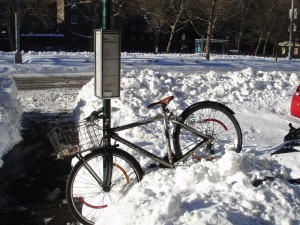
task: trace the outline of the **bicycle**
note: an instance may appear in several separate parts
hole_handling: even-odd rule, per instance
[[[184,163],[190,159],[197,161],[204,159],[207,160],[213,160],[223,155],[225,151],[232,150],[240,153],[242,146],[242,133],[238,122],[234,116],[234,112],[226,106],[220,103],[209,101],[198,102],[188,107],[178,116],[168,109],[168,105],[175,96],[170,96],[159,101],[148,105],[149,109],[160,105],[162,113],[155,117],[120,126],[110,128],[108,124],[107,118],[102,109],[95,111],[81,123],[74,127],[68,128],[62,127],[53,129],[48,136],[56,151],[61,158],[68,156],[75,156],[78,161],[71,170],[67,183],[66,192],[67,200],[70,210],[73,214],[81,223],[90,225],[95,223],[100,217],[102,212],[111,204],[116,204],[130,189],[134,184],[142,180],[144,172],[138,161],[129,153],[119,148],[118,142],[159,163],[160,166],[167,168],[173,168]],[[167,157],[160,157],[129,141],[119,136],[118,132],[132,128],[148,124],[157,121],[163,121],[167,146]],[[173,123],[173,149],[171,148],[170,127],[170,123]],[[111,140],[115,141],[111,145]]]

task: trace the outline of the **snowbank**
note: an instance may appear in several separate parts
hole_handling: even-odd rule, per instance
[[[1,157],[6,153],[17,143],[21,140],[21,136],[19,131],[20,127],[20,123],[22,112],[22,107],[19,100],[17,98],[17,89],[14,80],[10,77],[0,77],[0,168],[3,164]]]
[[[134,186],[118,204],[107,208],[97,224],[145,225],[238,224],[258,224],[291,225],[300,220],[300,188],[288,183],[288,179],[298,178],[300,167],[293,153],[290,157],[281,155],[274,156],[270,154],[274,149],[259,149],[263,146],[270,146],[281,143],[288,129],[288,122],[297,120],[290,116],[289,109],[291,96],[300,80],[298,74],[288,75],[279,71],[271,72],[255,71],[251,68],[240,71],[218,74],[212,71],[206,74],[160,73],[149,69],[123,72],[121,83],[121,99],[112,99],[112,125],[118,125],[149,117],[157,113],[154,109],[148,110],[145,106],[152,102],[173,94],[176,98],[170,103],[170,107],[178,113],[189,105],[202,100],[212,100],[222,102],[234,110],[239,121],[244,134],[244,148],[241,154],[228,152],[221,159],[210,162],[202,162],[172,169],[146,169],[149,159],[135,153],[123,146],[122,147],[133,154],[144,168],[146,174],[142,181]],[[153,153],[163,156],[166,145],[162,137],[162,133],[157,124],[151,124],[144,127],[134,128],[121,134],[128,139],[143,146]],[[78,94],[78,105],[76,109],[77,120],[82,119],[101,106],[101,100],[94,96],[94,82],[92,79]],[[255,179],[260,179],[267,176],[279,178],[265,183],[255,188],[251,182]]]

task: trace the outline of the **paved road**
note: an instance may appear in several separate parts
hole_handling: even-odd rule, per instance
[[[3,157],[4,165],[0,169],[0,224],[7,225],[58,225],[75,224],[76,220],[72,215],[65,200],[65,191],[66,181],[71,168],[71,164],[70,159],[57,160],[49,141],[46,137],[47,133],[58,123],[69,123],[71,115],[66,113],[49,113],[29,112],[22,115],[22,134],[23,140]]]
[[[75,75],[71,77],[69,76],[46,76],[48,77],[36,76],[32,75],[31,77],[19,77],[13,76],[14,81],[15,80],[18,90],[36,90],[40,89],[59,88],[63,87],[66,88],[81,88],[81,87],[92,79],[93,75],[89,75],[83,76],[81,75],[77,76]]]

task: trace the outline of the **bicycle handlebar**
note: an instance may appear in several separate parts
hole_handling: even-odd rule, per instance
[[[91,122],[98,119],[102,119],[105,118],[105,115],[103,114],[104,110],[105,109],[101,108],[96,111],[94,111],[86,118],[84,119],[88,122]]]

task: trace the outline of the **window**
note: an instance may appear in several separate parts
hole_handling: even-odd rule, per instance
[[[38,26],[38,24],[36,20],[29,20],[29,28],[37,28]]]
[[[281,48],[282,55],[285,55],[286,53],[286,48],[284,47]]]
[[[77,9],[77,1],[75,0],[71,0],[71,9]]]
[[[7,23],[6,24],[6,20],[1,20],[1,25],[0,23],[1,27],[6,27]]]
[[[30,9],[29,9],[28,14],[31,15],[36,15],[38,14],[34,11],[36,10]]]
[[[50,21],[48,25],[50,29],[52,29],[56,27],[56,22],[54,21]]]
[[[292,55],[296,55],[294,56],[299,55],[299,48],[295,47],[294,48],[294,54]]]
[[[77,16],[75,15],[71,15],[71,24],[73,25],[77,24]]]
[[[50,14],[51,16],[55,16],[56,14],[56,9],[51,8],[50,10]]]
[[[49,9],[43,9],[43,14],[45,15],[49,15]]]
[[[0,10],[0,15],[5,15],[5,12],[4,7],[3,9],[1,5]]]

